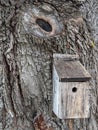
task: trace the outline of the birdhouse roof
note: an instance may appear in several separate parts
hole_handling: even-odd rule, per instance
[[[88,72],[82,64],[80,63],[79,58],[78,56],[72,55],[59,54],[55,54],[54,57],[54,66],[59,78],[59,81],[64,82],[82,82],[90,80],[91,78],[90,74]]]

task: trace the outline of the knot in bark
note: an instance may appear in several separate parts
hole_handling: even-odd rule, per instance
[[[63,32],[64,28],[64,27],[63,23],[56,10],[54,7],[48,4],[44,4],[40,5],[34,5],[31,7],[27,7],[29,8],[25,11],[23,11],[22,16],[22,22],[24,27],[28,34],[29,33],[31,35],[33,35],[40,38],[46,38],[55,36]]]

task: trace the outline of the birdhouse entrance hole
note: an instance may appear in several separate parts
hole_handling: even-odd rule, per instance
[[[43,19],[38,18],[37,20],[36,18],[36,22],[44,31],[49,32],[53,31],[52,30],[52,26],[48,23],[50,22],[48,22]]]
[[[77,92],[77,88],[75,87],[73,87],[72,90],[72,92],[75,92],[73,93]]]

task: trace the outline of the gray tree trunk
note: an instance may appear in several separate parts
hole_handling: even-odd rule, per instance
[[[33,34],[32,27],[30,32],[27,28],[31,23],[25,25],[23,18],[24,12],[28,14],[28,10],[40,6],[47,1],[46,0],[38,2],[31,0],[21,0],[17,1],[13,0],[0,0],[0,130],[97,130],[98,128],[98,60],[97,41],[98,31],[97,27],[98,23],[98,15],[97,17],[98,9],[98,2],[94,0],[90,1],[80,0],[59,0],[48,0],[48,4],[52,5],[53,9],[55,8],[53,15],[57,12],[61,20],[61,23],[57,23],[56,27],[61,26],[58,24],[63,24],[63,33],[55,34],[51,37],[45,38],[40,38]],[[72,54],[79,54],[81,62],[90,73],[92,76],[90,92],[91,90],[91,98],[90,102],[91,108],[91,115],[89,119],[78,119],[62,120],[57,118],[52,111],[53,86],[52,85],[52,73],[53,53]],[[32,14],[30,17],[32,18]]]

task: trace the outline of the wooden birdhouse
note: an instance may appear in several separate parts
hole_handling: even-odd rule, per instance
[[[79,61],[79,57],[75,55],[56,54],[55,54],[53,56],[54,60],[53,67],[53,112],[55,113],[57,117],[61,119],[80,118],[89,118],[90,114],[89,93],[89,81],[91,78],[90,74],[87,71],[84,67]]]

